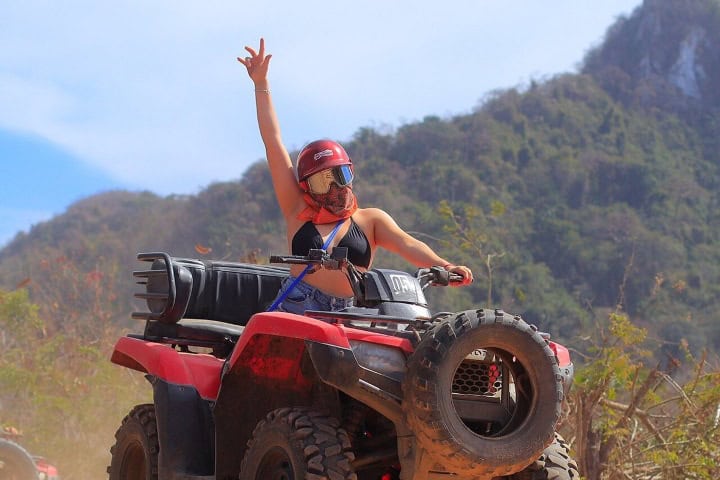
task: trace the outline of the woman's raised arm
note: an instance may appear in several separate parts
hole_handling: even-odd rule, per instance
[[[236,59],[245,66],[250,77],[254,84],[258,125],[264,145],[275,192],[282,212],[286,219],[293,218],[304,208],[303,193],[298,184],[290,156],[283,143],[278,120],[272,101],[268,78],[268,70],[272,55],[265,55],[264,39],[261,38],[258,52],[250,46],[245,47],[249,55],[243,58],[239,57]]]

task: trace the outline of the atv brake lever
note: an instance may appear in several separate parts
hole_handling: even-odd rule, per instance
[[[295,255],[272,255],[268,258],[270,263],[296,264],[307,265],[317,265],[322,264],[323,260],[327,258],[327,254],[324,250],[318,249],[311,249],[307,256]]]
[[[327,270],[340,270],[341,268],[341,262],[335,259],[323,259],[320,264],[319,267]]]
[[[430,268],[433,275],[433,285],[442,286],[447,286],[450,282],[450,273],[443,267],[438,266],[434,266]]]
[[[417,270],[415,276],[423,291],[430,285],[436,286],[447,285],[447,283],[442,281],[442,278],[439,277],[447,273],[443,268],[439,267],[431,267],[427,268],[422,268]]]
[[[294,264],[308,264],[306,257],[300,256],[290,256],[272,255],[269,259],[269,263]]]
[[[447,271],[444,267],[438,266],[434,266],[432,267],[418,270],[418,272],[416,276],[420,282],[423,289],[425,289],[428,285],[439,286],[447,286],[452,283],[461,283],[465,280],[462,275],[452,272]]]
[[[347,249],[338,247],[334,250],[340,250],[339,255],[334,252],[330,255],[327,251],[320,249],[311,249],[307,255],[308,260],[307,264],[313,265],[313,268],[307,272],[312,273],[320,269],[333,270],[341,270],[349,264],[347,257]]]

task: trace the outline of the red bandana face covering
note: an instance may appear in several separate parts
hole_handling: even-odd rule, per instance
[[[305,193],[304,200],[308,206],[301,212],[298,218],[302,220],[309,220],[316,224],[322,224],[335,222],[350,217],[357,209],[357,201],[351,188],[348,186],[341,187],[333,182],[328,193],[323,194]]]

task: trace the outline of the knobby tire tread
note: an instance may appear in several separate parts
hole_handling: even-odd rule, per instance
[[[251,457],[257,447],[261,448],[262,439],[266,432],[278,425],[282,424],[290,430],[289,444],[302,452],[308,471],[302,480],[358,480],[351,463],[355,458],[349,436],[344,429],[340,428],[340,422],[335,418],[307,407],[287,407],[272,411],[256,425],[251,438],[248,442],[246,454],[242,462],[240,478],[252,478],[243,475],[251,463]]]
[[[579,480],[580,476],[576,461],[571,457],[569,445],[565,441],[562,436],[556,433],[554,441],[545,449],[540,457],[522,471],[508,477],[502,477],[502,479],[509,480]]]
[[[145,449],[146,457],[149,467],[149,478],[146,480],[157,480],[159,468],[158,466],[159,444],[155,412],[155,408],[153,404],[139,404],[134,407],[122,421],[121,425],[118,429],[115,434],[116,443],[110,448],[111,458],[114,460],[116,456],[122,452],[118,451],[123,441],[128,429],[132,428],[133,423],[141,430],[146,442]],[[119,472],[113,470],[114,461],[107,469],[110,480],[126,480],[119,477]]]

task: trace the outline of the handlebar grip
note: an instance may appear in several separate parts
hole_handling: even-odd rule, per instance
[[[459,283],[464,281],[464,277],[462,275],[455,273],[449,273],[448,278],[449,282],[452,283]]]

